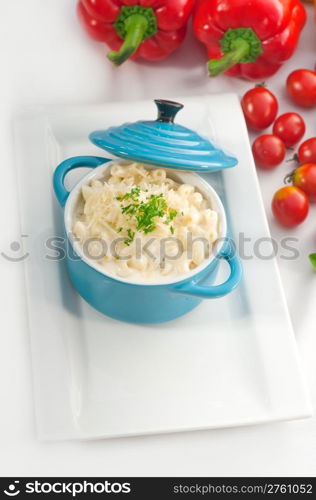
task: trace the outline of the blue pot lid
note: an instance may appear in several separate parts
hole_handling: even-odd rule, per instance
[[[93,131],[90,135],[90,140],[96,145],[118,157],[137,162],[181,170],[187,170],[201,172],[210,172],[235,166],[238,162],[236,158],[225,153],[211,142],[188,128],[174,123],[176,113],[183,108],[182,104],[171,101],[161,100],[155,100],[158,110],[158,117],[156,121],[139,121],[132,123],[127,123],[120,126],[111,127],[106,130]]]

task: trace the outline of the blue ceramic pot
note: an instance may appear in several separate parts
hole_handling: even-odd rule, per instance
[[[240,283],[242,272],[239,257],[231,252],[231,248],[225,239],[227,235],[225,211],[219,198],[211,186],[196,174],[179,172],[176,174],[180,181],[194,184],[210,201],[212,207],[218,212],[220,220],[220,235],[222,243],[218,245],[217,254],[209,259],[195,271],[176,281],[160,284],[140,284],[107,275],[96,262],[88,259],[84,254],[78,243],[74,242],[71,236],[72,225],[77,202],[83,185],[88,184],[94,179],[106,177],[106,172],[114,162],[102,157],[88,156],[81,156],[68,159],[61,163],[57,168],[54,174],[54,189],[58,200],[64,211],[65,231],[74,254],[67,256],[67,264],[70,278],[74,286],[82,297],[92,306],[103,314],[123,321],[135,323],[157,323],[171,320],[183,315],[194,308],[204,299],[214,299],[228,294]],[[83,178],[70,193],[65,188],[64,181],[66,174],[71,170],[80,167],[91,167],[94,171]],[[219,264],[222,259],[226,260],[230,267],[230,276],[223,284],[212,286],[211,284],[215,279]]]

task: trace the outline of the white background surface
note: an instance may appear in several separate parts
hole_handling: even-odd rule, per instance
[[[39,443],[35,436],[32,396],[31,369],[22,264],[10,263],[1,255],[0,264],[1,333],[0,338],[0,475],[7,475],[210,475],[316,475],[316,419],[247,428],[92,442]],[[188,36],[186,44],[175,54],[161,64],[142,64],[128,63],[120,69],[113,69],[105,58],[105,47],[88,39],[77,22],[74,10],[75,0],[0,0],[0,37],[1,71],[0,88],[1,104],[0,123],[1,167],[2,179],[0,221],[1,226],[0,251],[13,256],[9,244],[20,239],[11,121],[13,114],[38,103],[57,103],[88,104],[108,101],[196,94],[233,90],[241,94],[252,85],[248,83],[223,77],[213,81],[205,77],[204,50]],[[314,404],[316,400],[316,347],[315,316],[316,276],[311,272],[307,258],[308,252],[316,251],[315,208],[304,226],[290,233],[299,239],[300,258],[295,261],[280,261],[281,272],[300,352]],[[269,87],[281,97],[282,110],[294,109],[284,95],[284,80],[290,70],[302,66],[313,68],[315,62],[316,28],[309,10],[310,20],[302,38],[298,53],[276,76],[269,80]],[[274,172],[261,174],[260,179],[270,221],[269,204],[274,191],[282,184],[283,174],[291,168],[282,166]],[[316,134],[316,119],[314,110],[303,113],[308,125],[308,136]],[[277,240],[288,233],[279,228],[271,220],[271,231]],[[46,186],[38,186],[44,193]]]

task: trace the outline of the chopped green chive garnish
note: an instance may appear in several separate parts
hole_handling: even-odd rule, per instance
[[[135,232],[134,232],[130,229],[128,229],[127,232],[128,238],[124,241],[125,245],[129,246],[133,241],[135,236]]]
[[[125,194],[125,195],[117,197],[116,199],[119,201],[130,199],[134,201],[135,201],[138,199],[140,192],[140,187],[138,186],[134,187],[136,188],[132,188],[131,192]]]
[[[177,211],[175,209],[171,209],[169,212],[169,213],[165,222],[163,223],[168,224],[176,217],[177,214]]]
[[[122,210],[122,213],[125,214],[131,215],[135,215],[139,206],[139,204],[137,203],[133,204],[130,204],[126,206],[121,206]]]
[[[143,230],[144,233],[148,233],[153,231],[156,227],[153,221],[154,217],[164,217],[165,213],[167,209],[167,204],[164,198],[162,193],[158,195],[151,195],[147,198],[148,202],[143,202],[139,205],[138,210],[136,215],[137,225],[137,230]]]
[[[139,196],[141,191],[139,186],[135,186],[129,193],[115,199],[122,201],[133,201],[134,203],[125,204],[121,202],[121,207],[122,213],[131,217],[134,216],[136,220],[136,231],[142,231],[146,234],[152,232],[156,227],[154,219],[156,217],[165,218],[164,223],[169,225],[173,219],[177,216],[177,210],[169,208],[163,194],[147,196],[146,201],[139,201]],[[128,238],[124,241],[127,246],[133,241],[135,234],[129,229],[127,232]],[[174,228],[170,226],[170,231],[174,234]],[[124,228],[119,228],[118,232],[120,232]]]

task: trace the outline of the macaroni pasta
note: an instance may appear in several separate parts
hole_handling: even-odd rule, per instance
[[[107,180],[94,180],[88,185],[82,187],[73,227],[73,234],[79,241],[86,256],[96,261],[103,271],[111,276],[137,282],[159,282],[175,280],[197,268],[212,254],[212,247],[218,236],[218,213],[210,208],[210,203],[192,185],[179,183],[168,177],[164,169],[147,169],[142,165],[135,163],[114,165]]]

